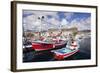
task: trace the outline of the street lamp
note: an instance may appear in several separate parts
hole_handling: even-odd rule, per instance
[[[44,16],[40,16],[39,15],[38,20],[40,20],[40,35],[41,37],[42,27],[42,22],[44,18]]]

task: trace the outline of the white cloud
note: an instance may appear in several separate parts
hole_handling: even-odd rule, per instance
[[[62,19],[61,24],[62,25],[68,25],[69,22],[65,19]]]
[[[28,15],[26,14],[31,14],[33,15],[29,15],[25,17],[24,17],[23,21],[25,25],[26,23],[25,27],[26,26],[25,28],[28,30],[34,30],[34,28],[38,30],[40,29],[41,24],[42,24],[42,29],[44,29],[44,30],[49,28],[50,26],[50,28],[53,27],[55,28],[59,26],[60,22],[58,19],[59,19],[59,15],[58,17],[57,12],[52,12],[44,11],[46,12],[38,11],[24,11],[24,14]],[[43,19],[42,23],[41,22],[41,20],[37,20],[39,19],[37,18],[42,16],[46,17]],[[47,16],[49,15],[53,17],[52,18],[48,18]],[[44,23],[44,21],[45,21],[45,22]]]
[[[45,16],[46,17],[48,15],[52,16],[54,18],[58,19],[59,17],[57,14],[57,12],[54,12],[50,11],[52,12],[48,11],[33,11],[32,13],[38,16]]]
[[[72,27],[77,27],[79,31],[80,30],[90,30],[91,28],[91,20],[89,16],[88,18],[79,20],[75,19],[71,21],[73,22],[71,22],[69,27],[71,28]]]
[[[60,21],[54,18],[50,18],[52,19],[49,19],[46,21],[54,25],[59,25],[60,23]]]
[[[31,14],[33,15],[29,15],[23,18],[23,21],[25,30],[38,30],[42,29],[45,30],[49,28],[59,28],[60,25],[63,25],[63,27],[69,27],[67,28],[76,27],[79,29],[77,30],[84,30],[91,29],[91,18],[90,17],[83,19],[85,18],[77,19],[77,18],[72,20],[69,24],[69,20],[68,22],[67,19],[71,19],[74,13],[67,13],[69,12],[63,14],[67,17],[66,18],[61,20],[60,22],[59,17],[57,13],[58,12],[52,12],[42,11],[44,12],[38,11],[24,11],[24,14]],[[40,17],[43,16],[45,17],[42,22],[41,24],[41,20],[38,20],[38,17]],[[49,15],[53,17],[52,18],[48,18],[47,16]],[[40,27],[41,25],[42,23],[42,28]]]
[[[30,15],[28,16],[23,18],[23,21],[25,25],[24,26],[25,29],[27,30],[31,30],[35,27],[33,27],[34,23],[36,20],[36,16],[34,15]]]
[[[33,14],[32,11],[27,10],[23,10],[23,14]]]
[[[64,18],[68,19],[72,19],[70,18],[75,14],[72,12],[67,12],[63,14],[67,17]]]
[[[69,23],[64,17],[61,22],[61,28],[68,28],[68,25]]]

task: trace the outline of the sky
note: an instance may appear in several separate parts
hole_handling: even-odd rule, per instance
[[[37,31],[46,30],[52,28],[58,28],[56,29],[64,28],[68,28],[77,27],[79,31],[80,30],[91,30],[91,13],[73,12],[69,12],[55,11],[42,11],[28,10],[23,10],[23,14],[22,18],[23,16],[23,20],[22,23],[23,21],[24,30],[31,30],[35,31],[33,30]],[[42,18],[43,17],[45,18]]]

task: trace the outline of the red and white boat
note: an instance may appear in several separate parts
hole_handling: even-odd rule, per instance
[[[36,51],[41,51],[53,49],[57,49],[58,48],[59,49],[65,47],[67,43],[64,41],[60,41],[59,43],[49,42],[38,41],[34,41],[33,43],[32,41],[32,48]]]
[[[36,51],[41,51],[53,49],[60,48],[58,49],[65,47],[67,42],[61,40],[55,39],[57,40],[50,39],[54,41],[50,42],[51,41],[47,42],[43,40],[45,39],[47,39],[42,37],[42,30],[43,32],[42,27],[43,24],[42,24],[44,17],[45,16],[39,16],[38,19],[39,20],[41,25],[40,28],[40,32],[39,37],[40,37],[38,41],[33,41],[32,44],[32,49],[34,49]],[[62,32],[60,32],[60,33],[56,35],[52,34],[53,35],[50,35],[54,37],[55,35],[55,37],[60,36]],[[56,41],[58,42],[55,42]]]
[[[79,51],[79,49],[75,50],[66,49],[66,52],[62,52],[62,50],[65,50],[63,49],[65,48],[61,49],[58,51],[53,52],[55,53],[55,57],[53,58],[60,60],[61,60],[70,56],[73,55]],[[61,50],[61,51],[60,52],[60,50]]]
[[[78,52],[79,50],[79,44],[75,41],[69,45],[65,45],[67,46],[61,49],[51,51],[55,53],[55,57],[53,58],[60,60],[61,60],[70,56]]]

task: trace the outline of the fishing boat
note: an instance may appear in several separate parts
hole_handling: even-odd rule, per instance
[[[54,58],[60,60],[61,60],[70,56],[73,55],[79,51],[79,44],[75,41],[73,42],[69,45],[69,41],[67,45],[65,45],[67,46],[61,49],[55,50],[51,51],[55,53],[55,54]]]
[[[33,41],[32,44],[32,49],[34,49],[36,51],[42,51],[46,50],[55,49],[60,48],[58,49],[65,47],[67,43],[66,42],[66,41],[60,39],[56,39],[52,38],[50,39],[42,36],[42,30],[43,32],[42,27],[42,22],[44,18],[44,16],[40,17],[37,18],[39,19],[41,23],[39,24],[41,24],[39,34],[39,38],[40,36],[39,40]],[[60,36],[61,33],[59,33],[59,34],[54,37]],[[49,39],[49,40],[48,41],[48,39]]]
[[[38,41],[34,41],[32,44],[32,48],[36,51],[40,51],[53,49],[58,49],[62,48],[66,46],[67,42],[63,41],[61,41],[58,43],[52,42],[48,42]]]

